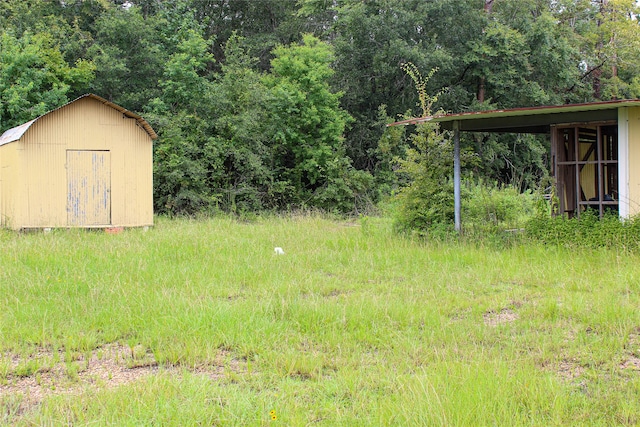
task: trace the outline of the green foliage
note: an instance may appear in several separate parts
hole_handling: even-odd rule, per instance
[[[95,21],[95,43],[88,49],[87,53],[97,66],[96,77],[91,86],[91,90],[100,95],[133,111],[142,111],[147,103],[159,95],[158,83],[162,77],[167,59],[158,28],[161,22],[144,18],[137,8],[125,9],[113,8],[100,15]]]
[[[160,137],[156,145],[155,191],[156,209],[161,212],[193,214],[202,211],[220,210],[241,213],[270,209],[286,209],[300,207],[318,207],[329,211],[348,212],[370,208],[368,196],[372,182],[371,176],[365,172],[355,170],[344,153],[342,133],[350,117],[339,106],[339,94],[331,93],[327,82],[332,73],[329,66],[333,58],[330,47],[309,35],[301,45],[283,46],[276,49],[272,73],[262,75],[256,71],[257,60],[247,55],[244,38],[233,36],[226,42],[221,73],[209,80],[207,69],[213,60],[208,51],[209,44],[195,30],[182,33],[184,38],[168,61],[160,86],[164,94],[151,103],[150,116],[160,127]]]
[[[154,147],[154,202],[157,211],[175,213],[190,214],[211,209],[217,200],[210,188],[208,180],[208,166],[205,161],[205,147],[209,124],[205,117],[210,113],[208,100],[212,87],[211,83],[202,75],[213,58],[207,51],[208,46],[205,40],[195,31],[188,31],[183,34],[176,51],[166,63],[162,79],[159,83],[163,95],[153,100],[150,104],[148,117],[159,130],[159,138]]]
[[[582,58],[577,46],[576,35],[566,26],[558,25],[557,17],[536,2],[519,1],[521,2],[496,2],[491,14],[482,31],[482,37],[468,42],[469,51],[464,57],[467,64],[471,67],[469,77],[474,77],[477,81],[482,78],[487,100],[500,108],[560,104],[570,101],[583,101],[585,96],[580,78],[580,71],[577,65]]]
[[[416,107],[415,91],[409,77],[397,65],[411,62],[419,69],[441,68],[442,72],[429,82],[428,92],[434,93],[441,87],[450,86],[442,76],[456,74],[449,67],[452,60],[450,53],[440,41],[439,36],[431,30],[431,9],[442,2],[427,2],[419,0],[404,0],[400,1],[378,0],[364,2],[357,0],[346,0],[338,2],[303,1],[310,18],[326,31],[326,38],[335,47],[337,59],[335,66],[336,74],[332,82],[333,86],[344,93],[341,104],[356,119],[346,134],[346,151],[357,168],[373,172],[378,161],[376,148],[382,130],[378,123],[378,107],[385,104],[393,116]]]
[[[564,247],[572,249],[579,248],[606,248],[624,252],[638,253],[640,249],[640,216],[624,220],[620,219],[617,214],[612,213],[606,214],[603,218],[599,218],[597,210],[588,210],[580,214],[580,218],[573,218],[569,219],[561,216],[550,216],[545,208],[526,223],[526,235],[531,239],[545,244]]]
[[[443,226],[453,228],[454,210],[454,201],[452,176],[453,168],[453,145],[451,139],[439,129],[439,124],[427,122],[417,126],[416,132],[410,136],[412,147],[407,149],[406,158],[398,160],[400,173],[407,176],[408,184],[400,189],[397,195],[399,201],[396,222],[396,227],[400,230],[412,230],[422,233],[428,233],[431,228],[439,228]]]
[[[211,104],[213,108],[211,112],[212,126],[211,132],[214,136],[208,140],[205,146],[205,157],[209,172],[209,183],[215,196],[220,202],[219,207],[226,211],[239,212],[257,211],[277,207],[277,202],[269,196],[276,179],[272,171],[273,154],[269,147],[269,137],[266,131],[268,120],[266,105],[269,100],[268,91],[262,83],[260,74],[256,71],[257,59],[250,57],[246,50],[245,40],[233,35],[226,43],[224,52],[225,62],[222,66],[222,74],[217,76],[211,89]]]
[[[171,109],[182,108],[196,110],[193,106],[195,97],[208,93],[209,83],[202,75],[208,65],[214,62],[214,58],[208,51],[209,43],[194,30],[189,30],[184,34],[184,38],[178,43],[177,50],[168,60],[161,80],[158,84],[162,90],[162,102],[169,104]]]
[[[163,212],[190,212],[215,209],[238,211],[307,207],[360,212],[405,184],[409,175],[397,175],[395,158],[404,158],[411,141],[401,132],[384,128],[400,114],[419,108],[458,112],[640,96],[640,33],[638,5],[631,0],[493,1],[491,11],[483,11],[484,1],[437,0],[296,0],[168,0],[86,0],[16,1],[0,0],[0,26],[3,34],[0,69],[0,127],[6,129],[52,109],[89,90],[148,118],[161,136],[156,145],[156,208]],[[548,175],[548,140],[525,135],[462,135],[462,149],[477,154],[467,157],[466,170],[487,181],[532,190]],[[401,64],[416,70],[441,70],[420,83]],[[429,107],[420,93],[434,93],[447,88]]]
[[[366,175],[352,170],[351,162],[345,155],[343,136],[346,126],[353,119],[339,106],[340,93],[332,93],[328,82],[334,71],[329,67],[335,58],[331,46],[310,35],[304,35],[302,44],[280,46],[275,49],[271,73],[264,78],[265,85],[270,89],[269,118],[272,126],[274,160],[273,173],[277,175],[285,188],[293,188],[295,192],[290,201],[293,205],[318,207],[331,210],[346,211],[353,209],[353,198],[368,185]]]
[[[533,216],[535,211],[534,194],[530,191],[522,193],[519,188],[491,183],[486,183],[481,180],[476,181],[466,180],[462,187],[462,219],[466,235],[467,231],[494,232],[500,232],[506,229],[518,229]]]
[[[156,116],[154,121],[162,130],[154,147],[154,200],[155,210],[162,213],[189,214],[209,210],[216,201],[212,196],[207,186],[207,165],[202,161],[203,155],[202,141],[193,137],[204,130],[206,122],[195,115],[180,111],[170,117],[164,116]],[[153,112],[150,117],[154,117]]]
[[[544,92],[543,99],[537,99],[539,103],[554,105],[570,102],[581,102],[585,99],[587,87],[581,80],[581,71],[575,64],[581,62],[580,53],[574,41],[575,37],[566,26],[558,25],[557,18],[549,12],[543,12],[532,22],[523,22],[522,27],[530,53],[529,63],[530,63],[529,78],[535,81]],[[521,15],[527,16],[525,12]]]
[[[637,75],[640,58],[638,51],[640,44],[640,27],[638,23],[638,14],[640,7],[637,2],[630,0],[613,0],[609,1],[596,1],[588,2],[585,6],[585,18],[582,25],[578,30],[582,42],[581,47],[583,58],[588,69],[586,79],[590,84],[595,98],[604,100],[622,98],[631,95],[629,85]]]
[[[507,24],[492,20],[484,29],[483,38],[469,44],[470,49],[464,60],[471,66],[477,79],[484,79],[485,88],[493,100],[502,104],[523,106],[541,104],[548,102],[537,83],[528,79],[528,73],[531,69],[528,59],[530,51],[523,34],[512,28]],[[510,97],[509,101],[501,98],[508,94]]]
[[[522,191],[529,190],[535,190],[543,180],[549,176],[549,159],[550,147],[549,138],[545,136],[526,134],[507,135],[503,134],[482,134],[476,133],[470,134],[462,132],[461,137],[461,145],[464,149],[472,151],[475,155],[472,161],[467,164],[475,175],[498,182],[501,184],[518,188]]]
[[[18,39],[6,31],[0,34],[0,132],[35,118],[67,102],[69,93],[87,86],[92,79],[95,68],[93,63],[79,59],[74,66],[70,66],[65,62],[57,44],[50,35],[43,33],[34,34],[26,33]]]
[[[273,49],[279,45],[287,45],[300,41],[303,32],[310,31],[309,24],[297,14],[299,6],[297,1],[267,0],[256,1],[252,0],[209,0],[205,1],[197,0],[181,0],[192,19],[202,25],[205,37],[218,39],[222,43],[211,47],[216,58],[224,58],[224,43],[235,34],[245,38],[247,42],[245,47],[249,56],[258,59],[258,66],[260,71],[267,71],[270,67],[270,61],[273,57]]]
[[[386,126],[396,120],[388,116],[386,104],[379,107],[379,117],[377,125],[384,129],[377,146],[373,154],[377,160],[373,166],[374,175],[378,192],[378,200],[389,196],[396,191],[398,187],[404,183],[401,176],[396,173],[397,165],[397,159],[406,157],[406,150],[409,144],[406,137],[406,126]]]
[[[416,131],[409,136],[410,147],[405,150],[406,157],[395,159],[399,167],[397,171],[407,182],[397,193],[398,207],[396,218],[396,228],[401,231],[411,230],[420,233],[438,232],[443,231],[447,233],[452,227],[454,216],[454,201],[452,176],[453,168],[453,144],[451,138],[440,130],[439,124],[428,121],[416,125]],[[414,82],[416,86],[424,116],[430,115],[432,105],[438,100],[438,95],[432,96],[426,93],[427,83],[436,70],[431,71],[427,77],[423,77],[414,64],[404,64],[403,68]],[[386,144],[380,148],[387,149]]]
[[[437,101],[438,96],[442,94],[443,90],[434,96],[429,96],[427,89],[427,85],[439,68],[433,68],[426,77],[423,77],[416,66],[412,62],[408,62],[401,65],[401,69],[413,80],[419,100],[419,104],[421,108],[422,117],[428,116],[432,110],[433,103]]]

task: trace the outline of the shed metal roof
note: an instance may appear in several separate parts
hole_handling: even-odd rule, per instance
[[[0,136],[0,146],[15,141],[19,140],[26,131],[37,119],[35,119],[30,121],[6,131]]]
[[[127,117],[135,119],[138,123],[149,135],[152,139],[156,139],[157,135],[150,125],[140,116],[95,94],[85,94],[72,101],[45,114],[35,119],[13,128],[6,131],[0,136],[0,146],[19,140],[30,127],[34,123],[39,119],[72,103],[84,98],[92,98],[120,112]]]
[[[520,133],[548,133],[551,125],[570,123],[580,123],[617,120],[618,116],[618,109],[622,107],[640,107],[640,99],[633,99],[577,104],[571,104],[556,106],[546,106],[460,113],[439,115],[410,119],[392,123],[388,126],[416,124],[430,121],[439,123],[443,129],[452,130],[454,122],[458,122],[460,131],[475,132]]]

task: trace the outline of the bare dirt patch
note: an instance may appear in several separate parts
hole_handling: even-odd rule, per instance
[[[550,360],[543,362],[540,366],[541,369],[554,374],[562,381],[573,386],[578,390],[583,392],[587,392],[587,382],[584,377],[586,369],[577,358],[567,357],[563,357],[558,360]]]
[[[639,358],[635,356],[630,356],[620,364],[620,368],[625,369],[630,369],[640,371],[640,358]]]
[[[636,328],[629,336],[627,343],[625,344],[626,356],[625,360],[620,364],[620,368],[625,369],[630,369],[640,371],[640,328]]]
[[[24,357],[14,354],[3,354],[0,359],[3,363],[4,373],[0,378],[0,405],[5,407],[8,403],[16,407],[16,412],[21,413],[37,405],[45,398],[52,395],[69,394],[79,394],[91,388],[103,389],[116,387],[134,382],[162,371],[179,375],[186,371],[216,379],[223,377],[227,369],[238,373],[242,369],[239,362],[223,363],[228,353],[222,350],[213,363],[190,368],[168,365],[159,366],[152,352],[140,346],[130,347],[113,342],[88,352],[66,353],[62,350],[54,352],[43,349]]]
[[[499,311],[495,311],[491,310],[484,313],[483,317],[485,325],[494,327],[503,324],[513,322],[519,318],[518,314],[509,308],[505,308]]]
[[[575,380],[583,375],[586,369],[577,360],[571,359],[563,359],[559,364],[556,369],[556,371],[561,378],[568,381],[572,381]]]

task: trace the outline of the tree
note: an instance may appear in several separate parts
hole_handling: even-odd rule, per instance
[[[597,72],[594,78],[594,96],[599,99],[613,99],[637,96],[638,92],[633,87],[633,82],[637,77],[640,71],[640,27],[638,19],[640,8],[635,0],[598,0],[598,4],[596,56],[604,64]]]
[[[639,70],[637,65],[640,61],[638,51],[640,40],[640,28],[638,21],[639,6],[635,0],[558,0],[551,8],[551,12],[559,21],[559,27],[567,29],[573,37],[573,44],[579,52],[578,60],[581,70],[581,74],[575,87],[582,90],[573,100],[587,101],[598,99],[610,99],[618,97],[634,97],[634,79]],[[581,89],[589,87],[589,92]]]
[[[208,49],[208,43],[201,35],[194,31],[187,31],[183,35],[176,52],[169,58],[157,85],[161,90],[161,94],[150,102],[147,108],[149,119],[159,128],[159,137],[154,147],[154,201],[157,211],[170,213],[190,214],[209,209],[215,202],[208,181],[208,168],[204,160],[205,140],[209,130],[207,118],[211,111],[211,84],[205,75],[208,64],[214,60]]]
[[[25,33],[19,39],[4,31],[0,36],[0,132],[37,117],[68,102],[67,94],[87,87],[93,77],[94,65],[87,60],[78,60],[74,66],[69,66],[65,61],[57,45],[49,35],[44,33],[33,34]]]
[[[349,211],[357,201],[371,198],[372,172],[379,192],[389,192],[398,184],[393,175],[392,156],[402,156],[412,137],[397,144],[383,135],[384,122],[415,108],[418,103],[410,77],[399,66],[410,61],[421,70],[439,68],[426,89],[433,94],[446,87],[434,108],[449,112],[458,112],[640,96],[640,28],[636,0],[259,0],[28,0],[18,1],[0,0],[0,26],[5,38],[0,69],[3,74],[2,127],[21,122],[89,90],[148,117],[162,137],[156,142],[158,208],[173,212],[193,212],[214,207],[235,211],[296,206],[319,206]],[[462,138],[463,148],[476,150],[473,172],[488,181],[532,186],[545,174],[546,140],[525,136],[476,135]],[[18,55],[32,66],[23,67]]]
[[[95,24],[95,43],[89,48],[88,53],[96,65],[96,77],[91,86],[92,91],[133,111],[142,111],[145,105],[159,94],[157,83],[161,78],[167,58],[160,39],[158,30],[159,20],[145,19],[137,8],[133,7],[129,9],[114,8],[100,15]]]
[[[274,159],[273,171],[280,181],[282,188],[292,191],[290,199],[294,205],[308,205],[331,209],[346,210],[353,208],[354,190],[361,191],[366,187],[367,177],[353,170],[345,155],[343,134],[352,117],[340,107],[339,100],[342,94],[330,92],[329,81],[334,71],[329,67],[334,58],[331,46],[310,35],[305,35],[301,44],[277,47],[274,51],[275,58],[271,62],[272,72],[263,79],[271,94],[269,111]]]
[[[395,226],[400,230],[406,231],[413,230],[424,233],[440,228],[453,229],[454,213],[454,202],[453,181],[451,177],[453,170],[453,146],[449,137],[440,131],[438,123],[426,122],[416,126],[416,131],[409,136],[411,147],[406,150],[406,158],[398,159],[399,165],[398,173],[406,176],[407,184],[400,188],[397,194],[398,207],[395,220]]]
[[[457,73],[452,69],[453,59],[446,44],[440,40],[441,35],[451,33],[447,31],[438,32],[431,29],[437,20],[432,14],[433,10],[445,3],[449,5],[455,3],[464,9],[466,2],[454,2],[447,0],[435,2],[426,2],[422,0],[375,0],[364,2],[357,0],[345,0],[334,2],[308,0],[302,6],[310,21],[319,21],[317,27],[326,29],[324,37],[335,47],[336,59],[334,66],[336,73],[332,81],[333,88],[344,93],[341,104],[356,119],[346,135],[346,151],[358,169],[373,171],[379,159],[375,149],[382,130],[377,115],[378,107],[385,103],[389,112],[404,112],[415,106],[415,98],[411,82],[399,67],[401,63],[412,62],[421,69],[440,68],[443,72],[430,82],[430,89],[436,91],[450,83],[444,81],[443,76],[452,76]],[[460,12],[452,5],[451,15],[439,14],[440,18],[460,16]],[[327,14],[328,8],[333,14]]]
[[[415,230],[424,233],[440,228],[449,228],[454,218],[454,204],[453,185],[451,177],[453,166],[453,145],[450,138],[441,131],[438,123],[427,121],[416,126],[415,132],[409,136],[409,143],[405,150],[405,156],[393,160],[399,165],[397,173],[405,178],[399,180],[402,184],[396,196],[398,203],[395,221],[397,229],[405,231]],[[438,69],[434,69],[424,77],[413,63],[404,63],[401,68],[413,82],[420,101],[422,117],[431,116],[433,105],[437,102],[439,94],[429,96],[426,85]],[[396,139],[404,137],[402,132],[388,132],[389,139]],[[398,141],[386,146],[401,145]]]
[[[205,156],[209,171],[209,179],[214,192],[220,201],[220,207],[227,211],[238,212],[255,211],[277,207],[279,202],[272,192],[274,182],[273,159],[267,130],[269,119],[266,106],[269,101],[268,91],[261,79],[261,75],[256,71],[258,59],[250,56],[246,51],[245,39],[233,34],[224,46],[225,63],[222,65],[221,72],[213,81],[212,98],[214,109],[211,116],[212,122],[211,136],[206,143]]]
[[[267,71],[273,48],[279,44],[287,44],[299,41],[304,27],[304,20],[297,15],[297,0],[209,0],[205,1],[197,0],[173,0],[169,3],[181,2],[185,3],[190,16],[197,22],[201,24],[204,31],[203,36],[210,38],[216,38],[221,43],[214,47],[213,53],[219,61],[220,66],[224,61],[224,45],[234,34],[245,39],[245,43],[248,55],[258,58],[260,70]]]

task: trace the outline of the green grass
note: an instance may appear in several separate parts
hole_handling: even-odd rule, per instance
[[[634,425],[640,423],[640,257],[620,250],[569,249],[527,243],[500,250],[479,244],[427,243],[394,235],[387,220],[372,218],[349,224],[310,216],[294,218],[267,218],[244,223],[230,219],[170,220],[159,218],[151,231],[128,230],[120,234],[58,230],[51,233],[18,234],[0,230],[0,425],[310,425]],[[80,379],[92,352],[100,355],[111,342],[131,349],[130,367],[148,351],[159,365],[152,375],[114,385],[104,382],[88,383]],[[61,363],[66,372],[64,383],[38,399],[10,387],[25,378],[43,378]],[[283,247],[286,255],[274,255],[274,246]]]

